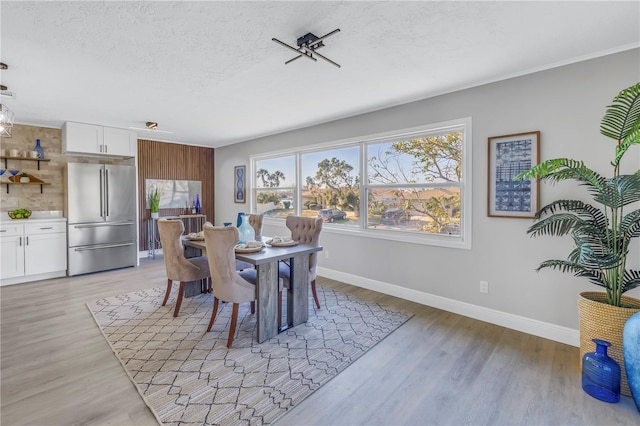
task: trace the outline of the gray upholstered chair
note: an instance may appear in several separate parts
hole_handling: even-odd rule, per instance
[[[167,287],[162,306],[166,305],[174,281],[180,282],[176,303],[173,316],[177,318],[184,294],[184,288],[185,282],[204,280],[208,280],[210,276],[208,259],[204,256],[187,259],[184,254],[184,249],[181,241],[181,237],[184,232],[184,225],[182,220],[160,219],[157,224],[163,252],[167,276]]]
[[[239,238],[239,233],[236,227],[217,227],[205,225],[204,230],[205,242],[211,275],[214,298],[214,305],[207,331],[211,330],[217,313],[219,301],[228,302],[233,304],[227,347],[231,347],[235,333],[238,314],[239,303],[251,302],[251,313],[255,312],[257,272],[254,268],[238,272],[236,266],[234,247],[237,243]]]
[[[322,229],[323,222],[322,218],[297,216],[290,215],[286,217],[286,225],[291,232],[292,239],[298,241],[302,244],[314,246],[319,246],[319,241],[320,233]],[[309,263],[309,279],[314,300],[318,310],[320,305],[316,289],[317,263],[318,252],[310,254]],[[282,262],[279,264],[279,274],[283,282],[283,287],[290,288],[290,266]]]
[[[249,223],[254,229],[256,238],[257,241],[261,238],[262,232],[263,220],[264,214],[247,214]],[[236,260],[236,269],[240,271],[245,269],[254,268],[253,265],[247,262]]]

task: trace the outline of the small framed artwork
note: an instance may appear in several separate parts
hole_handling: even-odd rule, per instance
[[[246,166],[234,166],[234,199],[235,203],[246,203]]]
[[[488,137],[488,216],[493,217],[534,218],[535,214],[539,208],[539,179],[513,181],[513,178],[520,173],[529,169],[539,163],[540,130],[531,132],[492,137]]]

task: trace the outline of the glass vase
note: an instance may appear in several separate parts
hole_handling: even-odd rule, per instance
[[[37,157],[41,159],[44,158],[44,152],[40,144],[40,139],[36,139],[36,144],[33,150],[33,151],[37,152]]]
[[[632,397],[635,403],[637,409],[640,413],[640,311],[630,317],[626,322],[623,331],[623,344],[624,362],[626,370],[627,378]]]
[[[255,230],[250,224],[248,220],[248,215],[242,215],[242,223],[238,229],[239,233],[240,243],[244,243],[255,240]]]
[[[619,364],[607,355],[607,349],[611,344],[607,341],[596,339],[592,339],[596,346],[596,352],[585,353],[583,357],[582,378],[582,388],[586,393],[595,398],[606,402],[615,403],[620,400],[620,392],[621,372]]]

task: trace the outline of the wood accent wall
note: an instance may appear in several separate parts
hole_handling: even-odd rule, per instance
[[[208,221],[215,224],[214,215],[214,148],[209,148],[162,142],[142,139],[138,139],[138,189],[139,199],[138,214],[140,225],[139,250],[147,250],[148,232],[148,223],[150,216],[150,212],[146,207],[145,180],[150,179],[192,180],[202,182],[202,195],[200,193],[201,213],[206,215]],[[183,214],[185,209],[160,209],[160,216],[167,216]]]

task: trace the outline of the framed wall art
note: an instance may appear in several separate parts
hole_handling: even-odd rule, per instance
[[[539,207],[539,179],[513,181],[515,176],[539,163],[540,130],[531,132],[492,137],[488,137],[488,217],[533,218]]]
[[[246,166],[234,166],[234,203],[246,203]]]

